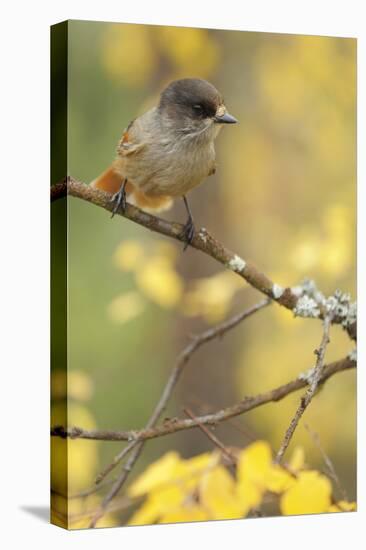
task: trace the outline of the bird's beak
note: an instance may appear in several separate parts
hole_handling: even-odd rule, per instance
[[[217,123],[233,124],[238,122],[238,120],[227,112],[223,113],[225,114],[220,115],[216,114],[214,118],[214,121]]]

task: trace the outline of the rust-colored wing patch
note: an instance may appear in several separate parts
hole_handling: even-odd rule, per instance
[[[139,151],[145,146],[145,143],[140,141],[137,137],[138,132],[134,131],[134,121],[132,121],[127,127],[124,131],[118,145],[117,149],[117,153],[122,156],[130,155]]]

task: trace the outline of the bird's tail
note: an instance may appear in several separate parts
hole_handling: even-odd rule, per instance
[[[171,197],[165,195],[159,196],[149,196],[139,190],[131,183],[128,180],[125,188],[128,202],[148,212],[159,212],[167,210],[171,207],[173,201],[172,201]],[[124,179],[115,169],[112,165],[101,174],[101,175],[91,182],[91,187],[113,194],[118,192],[122,184]]]

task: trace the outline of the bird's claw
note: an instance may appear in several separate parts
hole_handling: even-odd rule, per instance
[[[191,243],[192,243],[195,233],[195,227],[192,219],[189,218],[184,226],[180,236],[185,242],[183,249],[184,252]]]
[[[110,202],[114,204],[114,206],[112,212],[111,218],[113,218],[116,213],[120,210],[123,214],[124,213],[126,209],[126,197],[125,184],[123,184],[118,192],[112,195]]]

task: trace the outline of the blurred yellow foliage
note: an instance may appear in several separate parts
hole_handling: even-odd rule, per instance
[[[119,244],[115,251],[114,256],[114,261],[116,266],[123,271],[134,271],[138,269],[144,259],[145,252],[143,246],[139,241],[135,240],[126,240]]]
[[[283,515],[307,514],[312,514],[325,512],[329,510],[331,503],[331,499],[332,487],[330,481],[323,475],[316,471],[305,471],[299,473],[298,477],[292,485],[281,498],[280,505],[281,511]]]
[[[352,231],[353,223],[351,209],[340,204],[331,204],[325,208],[322,218],[317,228],[307,226],[303,226],[294,238],[294,243],[290,260],[294,269],[294,273],[300,274],[322,272],[330,276],[339,276],[344,274],[348,270],[352,257],[352,250],[349,245],[352,240]]]
[[[304,449],[302,446],[298,446],[294,448],[291,458],[288,464],[290,471],[296,472],[304,468],[305,466],[305,456]]]
[[[350,502],[343,500],[341,500],[330,506],[328,510],[330,512],[344,512],[355,511],[357,508],[356,502]]]
[[[117,267],[123,271],[133,271],[137,289],[147,298],[164,309],[169,309],[175,306],[180,302],[183,292],[183,282],[174,265],[177,257],[176,247],[170,243],[158,242],[152,250],[145,249],[137,240],[128,240],[121,243],[115,251],[114,260]],[[144,299],[138,291],[131,291],[115,298],[109,305],[108,311],[111,319],[120,323],[128,321],[138,315],[143,311],[145,304]]]
[[[61,495],[53,494],[51,500],[51,512],[52,522],[57,525],[71,529],[84,529],[89,527],[91,519],[101,500],[99,496],[95,495],[91,495],[86,497],[67,499]],[[98,527],[112,527],[118,525],[117,519],[112,513],[108,513],[103,516],[98,524]]]
[[[129,496],[134,497],[138,496],[158,490],[166,483],[176,482],[188,489],[194,488],[198,478],[209,464],[216,460],[216,457],[212,457],[209,453],[202,454],[187,460],[182,460],[177,452],[172,451],[168,453],[156,462],[149,466],[145,471],[130,487],[128,492]]]
[[[123,271],[133,272],[137,288],[143,296],[163,308],[168,309],[178,306],[184,315],[191,317],[202,316],[207,322],[212,324],[222,320],[230,310],[236,292],[244,288],[243,281],[230,271],[220,272],[210,277],[199,278],[192,281],[185,290],[182,278],[176,270],[176,263],[178,259],[178,248],[171,243],[159,239],[149,249],[136,240],[126,240],[117,247],[114,256],[115,265]],[[113,299],[108,308],[109,317],[116,322],[122,323],[134,318],[144,310],[144,300],[137,291],[131,291]]]
[[[146,83],[154,73],[157,60],[155,50],[152,46],[149,27],[144,25],[114,25],[112,24],[107,26],[106,31],[103,37],[103,42],[101,50],[103,64],[110,77],[127,87],[136,88]]]
[[[334,511],[351,511],[355,509],[355,503],[341,501],[332,506],[332,487],[328,478],[316,471],[303,471],[304,461],[303,449],[295,449],[287,469],[273,463],[270,445],[264,441],[257,441],[238,453],[235,478],[221,462],[220,454],[216,451],[211,454],[206,453],[187,460],[183,459],[175,452],[170,452],[149,466],[130,487],[129,496],[133,498],[145,495],[145,501],[129,520],[130,525],[223,519],[241,518],[247,516],[251,509],[260,507],[266,494],[273,499],[279,498],[279,505],[283,515],[316,513]]]
[[[148,495],[144,503],[138,511],[130,519],[129,524],[134,525],[153,523],[159,518],[168,514],[173,513],[181,507],[190,493],[194,490],[202,473],[216,458],[208,454],[204,454],[185,461],[181,459],[177,452],[170,452],[153,464],[149,466],[145,472],[130,486],[128,493],[129,497],[135,497],[144,495]],[[186,509],[185,514],[191,512]]]
[[[97,449],[98,445],[96,441],[88,441],[80,439],[65,439],[54,437],[51,440],[52,454],[53,458],[51,466],[51,485],[54,490],[64,495],[78,491],[92,484],[95,476],[98,463]],[[95,429],[96,425],[93,416],[84,405],[68,402],[68,422],[65,422],[64,416],[65,408],[64,404],[56,402],[51,409],[51,425],[71,425],[82,426],[86,429]]]
[[[121,324],[125,323],[140,315],[145,310],[145,302],[139,293],[135,291],[130,291],[115,297],[108,306],[108,315],[112,321]]]
[[[164,257],[158,257],[148,260],[144,265],[136,274],[136,284],[143,293],[154,302],[160,306],[168,309],[177,305],[181,299],[183,291],[183,283],[181,278],[173,268],[170,261]]]
[[[169,511],[162,515],[160,523],[171,523],[184,522],[205,521],[211,519],[209,515],[201,506],[194,504],[188,504],[186,505],[183,503],[180,509],[170,512]]]
[[[156,33],[157,42],[163,53],[173,62],[174,68],[175,78],[182,77],[193,76],[197,75],[201,78],[208,78],[213,72],[220,60],[220,52],[218,46],[211,33],[203,29],[195,28],[160,27]]]
[[[203,474],[199,484],[199,497],[202,508],[207,511],[209,519],[233,519],[243,517],[243,506],[241,501],[238,497],[235,480],[223,465],[217,465],[216,467],[206,470]]]
[[[79,370],[73,370],[68,373],[68,382],[67,386],[68,396],[76,400],[82,401],[86,401],[90,400],[93,395],[94,391],[94,384],[93,380],[89,374],[83,371]]]
[[[227,314],[230,309],[235,293],[244,288],[243,282],[234,274],[227,271],[223,271],[213,276],[205,278],[197,279],[191,283],[191,289],[185,293],[182,304],[182,311],[187,316],[202,316],[207,322],[212,324],[222,320]]]
[[[246,514],[252,508],[258,506],[261,502],[264,493],[269,490],[276,493],[280,493],[289,488],[293,482],[293,477],[279,466],[272,463],[272,452],[270,446],[265,441],[257,441],[240,453],[237,468],[238,488],[238,492]]]

